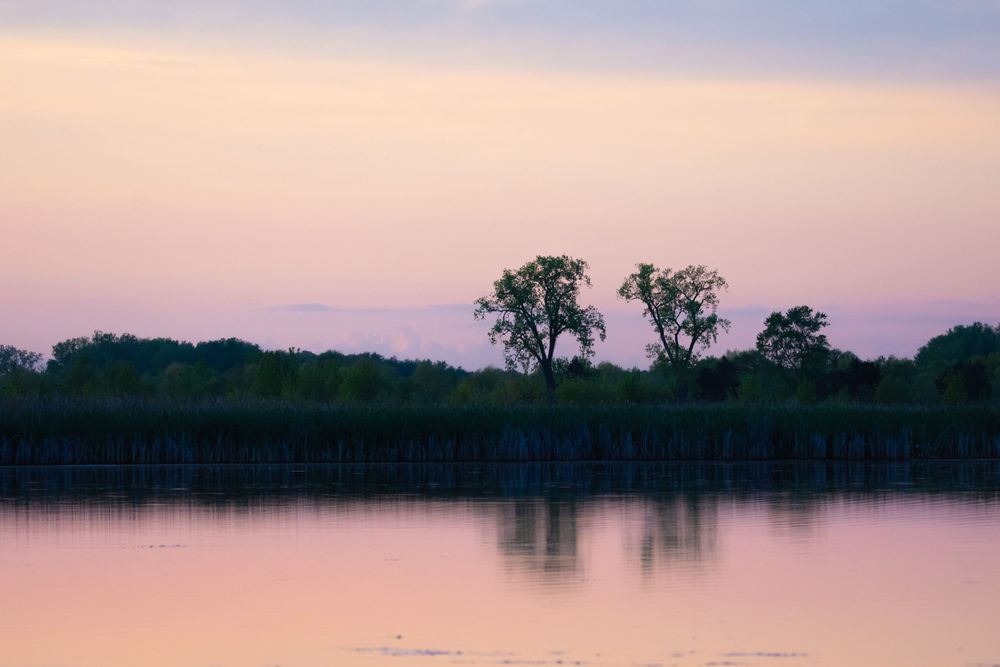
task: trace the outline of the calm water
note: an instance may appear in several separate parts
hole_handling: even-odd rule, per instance
[[[448,467],[211,467],[0,469],[0,666],[101,665],[363,666],[514,665],[992,665],[1000,663],[1000,465],[982,463],[923,466],[739,465]]]

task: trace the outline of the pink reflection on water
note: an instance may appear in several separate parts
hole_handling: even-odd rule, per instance
[[[1000,510],[996,504],[960,496],[900,495],[840,496],[817,501],[774,494],[741,497],[693,494],[658,497],[598,497],[589,499],[433,500],[410,497],[317,501],[303,500],[210,507],[181,502],[150,504],[90,502],[45,506],[11,502],[0,506],[0,665],[431,665],[476,664],[698,665],[702,664],[959,665],[1000,661],[996,622],[1000,608]]]

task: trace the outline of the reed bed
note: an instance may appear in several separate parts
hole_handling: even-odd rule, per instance
[[[737,404],[692,404],[661,406],[410,406],[334,405],[265,401],[227,401],[194,403],[130,400],[41,399],[0,402],[0,465],[226,463],[386,463],[716,460],[720,461],[817,460],[881,461],[1000,458],[1000,408],[993,406],[926,407],[881,407],[862,405],[772,406]]]

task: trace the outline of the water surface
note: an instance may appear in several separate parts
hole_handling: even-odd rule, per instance
[[[1000,467],[995,462],[873,466],[831,464],[486,466],[235,466],[0,468],[0,666],[101,665],[388,665],[396,667],[454,665],[991,665],[1000,663]]]

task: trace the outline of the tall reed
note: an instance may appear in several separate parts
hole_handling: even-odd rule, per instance
[[[694,404],[663,406],[544,406],[502,407],[329,405],[269,401],[178,403],[160,401],[43,399],[0,402],[0,464],[90,464],[370,462],[489,462],[657,460],[900,460],[936,458],[1000,458],[1000,409],[994,406],[928,407],[887,407],[836,405],[804,406],[756,406],[741,404]]]

